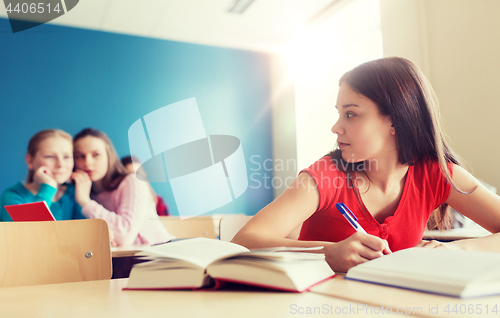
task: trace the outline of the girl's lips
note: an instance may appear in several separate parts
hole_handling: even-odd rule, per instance
[[[338,142],[338,145],[340,149],[344,148],[350,145],[346,143],[344,143]]]
[[[54,173],[53,171],[52,176],[54,178],[60,178],[62,177],[67,178],[70,174],[71,173],[65,172],[56,172]]]

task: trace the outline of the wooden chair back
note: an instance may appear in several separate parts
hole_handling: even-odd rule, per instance
[[[233,214],[227,215],[222,217],[219,224],[219,236],[220,240],[225,241],[231,241],[239,230],[252,218],[252,216],[240,214]],[[291,233],[286,237],[292,239],[298,239],[300,232],[301,226],[299,226]]]
[[[160,219],[167,230],[171,234],[180,239],[185,238],[203,237],[210,238],[216,238],[213,221],[212,217],[208,216],[203,216],[193,217],[182,220],[178,217],[174,216],[160,216]]]
[[[89,219],[85,220],[26,222],[0,222],[0,287],[20,286],[85,281],[110,279],[112,274],[111,257],[108,227],[104,220],[96,219]]]

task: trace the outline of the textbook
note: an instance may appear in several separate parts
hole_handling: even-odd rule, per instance
[[[386,285],[461,298],[468,298],[500,294],[500,253],[456,250],[417,248],[404,249],[358,265],[348,270],[345,278],[355,280]]]
[[[39,202],[27,203],[26,204],[8,205],[4,206],[13,221],[54,221],[55,219],[48,206],[44,200]]]
[[[296,252],[294,248],[278,248],[274,249],[250,250],[237,244],[214,239],[200,238],[193,238],[145,248],[135,256],[141,256],[150,261],[134,265],[131,271],[128,283],[125,289],[188,289],[211,288],[216,289],[228,282],[286,291],[301,292],[306,290],[316,284],[336,275],[326,262],[323,254],[313,253]],[[318,248],[306,249],[299,250],[310,250]]]

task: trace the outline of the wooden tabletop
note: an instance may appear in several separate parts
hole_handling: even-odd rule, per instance
[[[338,298],[334,298],[309,292],[301,293],[292,293],[255,290],[195,291],[123,291],[122,288],[126,285],[127,279],[111,280],[4,288],[0,288],[0,317],[16,318],[18,317],[43,318],[78,318],[151,317],[218,317],[312,317],[316,316],[323,317],[335,316],[335,310],[351,313],[341,317],[380,317],[380,314],[352,313],[352,308],[359,308],[356,303]]]

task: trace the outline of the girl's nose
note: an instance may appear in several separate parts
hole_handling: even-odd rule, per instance
[[[334,125],[333,125],[331,129],[332,133],[339,135],[343,135],[344,133],[344,131],[341,126],[339,122],[341,121],[339,120],[338,119]]]
[[[86,156],[84,159],[84,165],[85,167],[89,167],[92,163],[92,157]]]
[[[58,167],[58,168],[62,166],[62,161],[63,159],[59,157],[56,157],[56,167]]]

